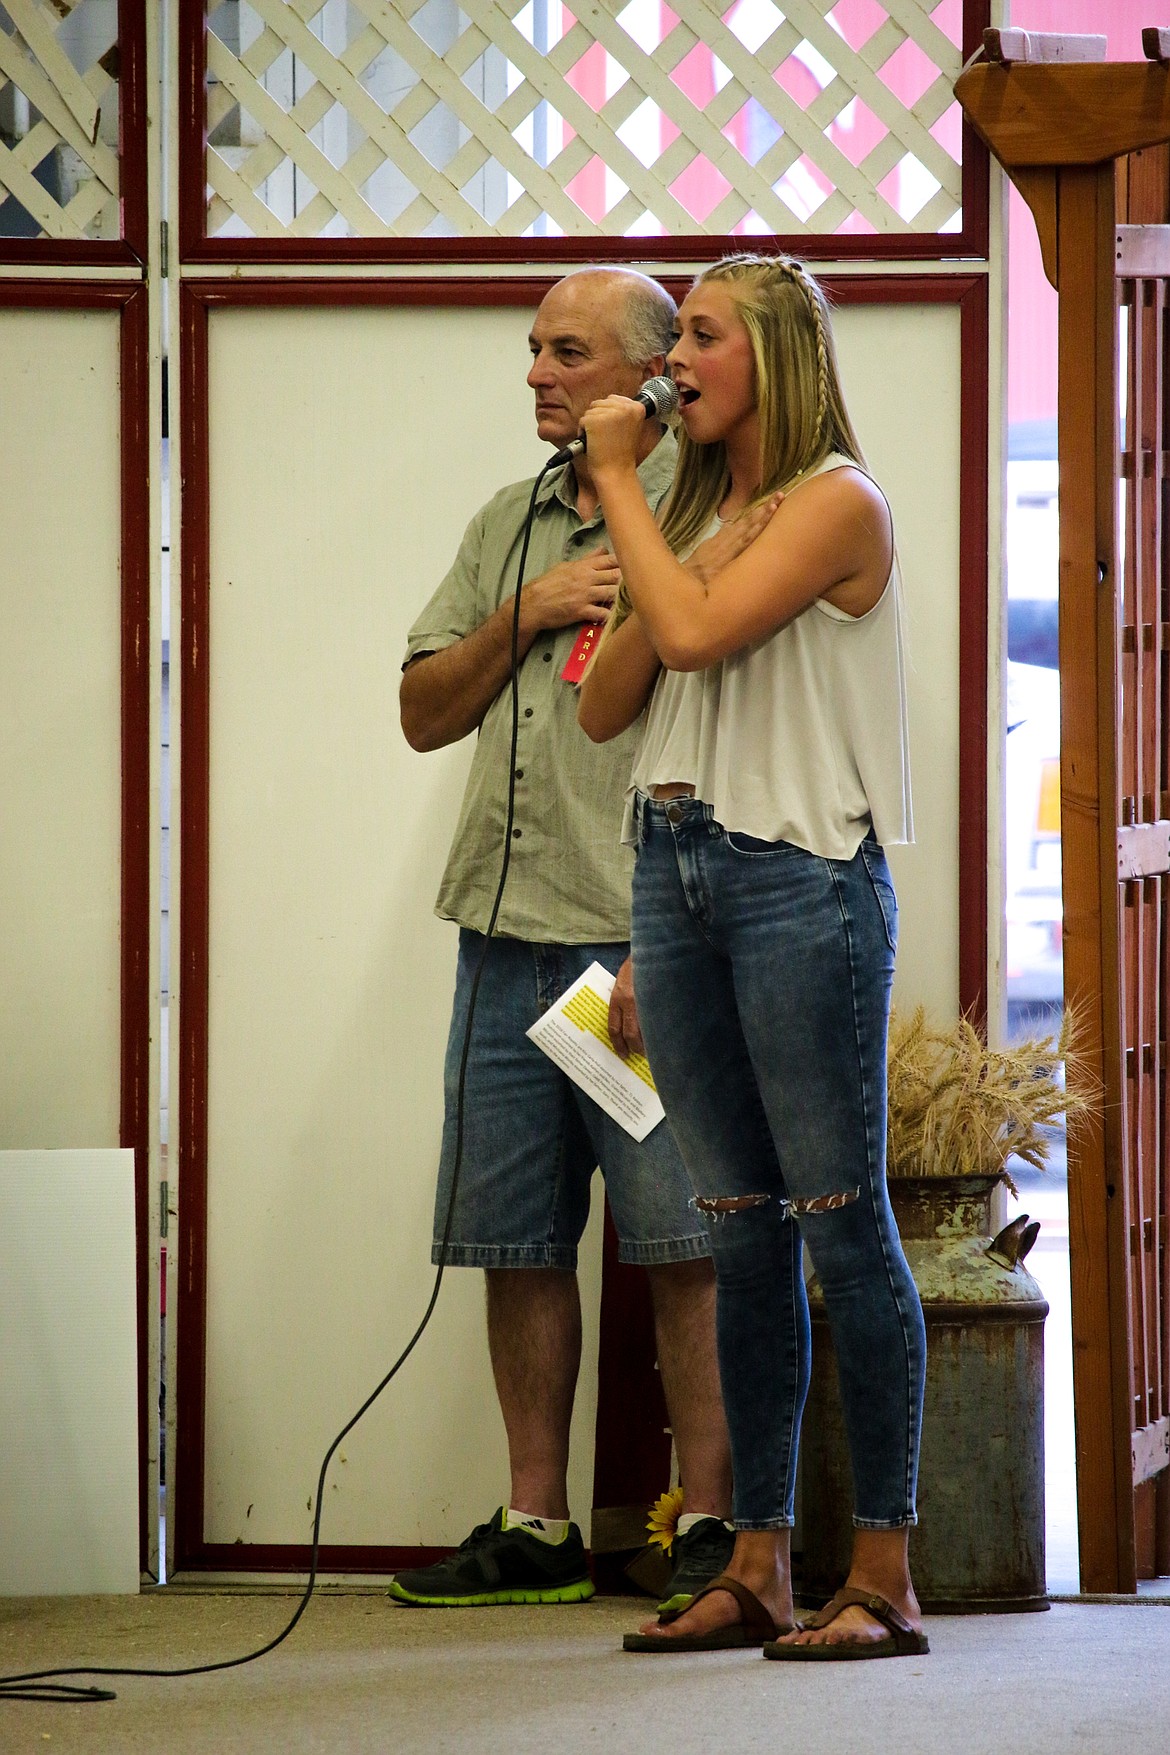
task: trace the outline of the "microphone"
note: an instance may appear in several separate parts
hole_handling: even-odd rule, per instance
[[[657,376],[647,380],[633,399],[642,405],[647,419],[653,418],[664,421],[675,412],[679,403],[679,392],[672,378],[665,376]],[[586,452],[587,436],[583,433],[551,457],[545,469],[564,466]]]

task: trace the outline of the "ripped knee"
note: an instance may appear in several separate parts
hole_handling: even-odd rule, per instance
[[[855,1188],[804,1199],[779,1199],[782,1219],[827,1213],[848,1206],[859,1199],[859,1188]],[[693,1197],[690,1204],[697,1212],[713,1218],[724,1218],[742,1212],[762,1207],[770,1203],[773,1197],[765,1192],[744,1195],[721,1197]]]
[[[763,1206],[769,1203],[772,1197],[765,1193],[760,1193],[731,1197],[694,1197],[690,1203],[696,1211],[714,1217],[724,1217],[734,1213]]]
[[[808,1199],[791,1200],[787,1203],[791,1213],[797,1216],[824,1213],[840,1209],[857,1201],[859,1197],[859,1187]]]

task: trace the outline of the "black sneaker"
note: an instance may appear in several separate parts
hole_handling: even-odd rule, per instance
[[[691,1598],[727,1568],[735,1543],[735,1532],[716,1516],[703,1517],[683,1535],[677,1536],[669,1551],[673,1570],[664,1600],[659,1605],[660,1613],[684,1608]]]
[[[571,1523],[564,1539],[554,1546],[520,1529],[503,1530],[504,1510],[499,1508],[489,1523],[477,1526],[452,1555],[430,1567],[396,1574],[389,1586],[389,1594],[402,1604],[426,1606],[472,1606],[506,1604],[548,1604],[586,1601],[594,1595],[579,1527]]]

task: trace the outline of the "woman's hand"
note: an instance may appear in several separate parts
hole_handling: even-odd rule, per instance
[[[609,1006],[607,1023],[611,1043],[619,1056],[627,1060],[632,1053],[643,1054],[645,1047],[637,1013],[631,958],[627,957],[620,967],[615,980]]]
[[[582,418],[582,428],[587,438],[586,454],[590,471],[595,472],[608,466],[627,464],[632,468],[636,468],[639,443],[645,430],[646,412],[643,403],[618,395],[610,395],[593,403]]]
[[[607,523],[626,586],[649,641],[667,670],[699,671],[776,633],[821,597],[854,619],[864,615],[878,603],[890,578],[893,554],[890,512],[879,488],[857,467],[850,464],[811,478],[789,493],[755,540],[705,584],[664,552],[661,536],[649,515],[634,522],[633,495],[618,472],[606,477]],[[625,522],[619,528],[615,509]]]
[[[684,564],[689,572],[703,584],[707,584],[757,539],[764,530],[784,498],[782,490],[776,490],[769,498],[727,522],[713,535],[697,546]]]

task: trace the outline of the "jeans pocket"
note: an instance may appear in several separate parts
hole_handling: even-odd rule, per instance
[[[896,895],[884,853],[876,843],[863,841],[860,850],[862,858],[880,909],[887,942],[891,951],[896,953],[898,936],[898,907]]]
[[[739,831],[723,830],[724,842],[730,850],[738,855],[753,857],[781,855],[804,851],[788,841],[771,841],[763,840]]]

